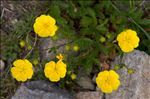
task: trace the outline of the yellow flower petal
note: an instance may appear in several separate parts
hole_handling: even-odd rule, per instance
[[[58,74],[61,78],[64,78],[66,74],[66,68],[62,67],[57,67],[57,70],[56,70]]]
[[[18,80],[23,81],[21,82],[25,82],[27,80],[27,76],[25,75],[23,74],[25,73],[21,73],[18,78]],[[17,78],[16,77],[16,79],[17,79]]]
[[[119,75],[113,70],[110,70],[109,72],[109,76],[115,79],[115,78],[118,79],[119,79]]]
[[[55,24],[54,26],[49,27],[49,32],[50,30],[49,36],[52,36],[50,37],[54,36],[58,28]]]
[[[49,78],[49,76],[51,73],[52,72],[56,71],[55,70],[55,65],[56,65],[54,61],[50,61],[52,62],[47,63],[45,66],[44,72],[46,77]]]
[[[33,69],[28,69],[30,70],[26,71],[27,78],[30,79],[32,78],[33,73]]]
[[[51,74],[50,72],[49,79],[50,81],[54,82],[58,82],[60,80],[60,76],[56,73],[58,72],[52,72]]]
[[[48,15],[42,15],[36,18],[35,22],[46,23],[48,22],[49,24],[54,25],[55,25],[56,22],[55,19]]]
[[[19,77],[18,76],[18,71],[21,71],[17,69],[19,68],[12,67],[11,70],[12,76],[15,78]]]
[[[19,59],[13,62],[13,64],[14,66],[18,67],[22,65],[24,65],[24,61],[20,59]]]
[[[62,67],[67,68],[67,65],[65,63],[64,64],[62,60],[59,60],[56,64],[57,67]]]
[[[63,60],[63,56],[64,55],[60,54],[56,56],[57,59],[62,60]]]
[[[31,62],[26,59],[24,59],[25,64],[28,68],[32,68],[32,66]]]
[[[111,86],[112,85],[110,85],[106,83],[107,84],[104,84],[101,88],[102,92],[107,93],[111,93],[113,90]]]
[[[58,61],[56,65],[56,70],[58,74],[61,78],[64,78],[66,74],[66,70],[67,72],[66,67],[66,63],[65,65],[62,61]]]
[[[120,81],[118,80],[113,80],[112,78],[111,83],[111,85],[113,89],[113,90],[117,90],[120,85]]]

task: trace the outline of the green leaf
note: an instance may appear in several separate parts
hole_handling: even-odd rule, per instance
[[[51,10],[50,14],[57,19],[60,17],[60,10],[59,6],[55,5],[56,6],[53,6],[52,5]]]
[[[92,59],[88,57],[88,59],[86,59],[86,61],[84,65],[85,72],[88,74],[90,74],[92,70],[93,64],[93,59]]]
[[[92,0],[78,0],[78,3],[82,6],[89,6],[93,4],[95,2]]]
[[[81,19],[80,23],[82,27],[87,27],[92,24],[92,18],[88,17],[89,16],[85,16]]]
[[[150,40],[144,39],[142,42],[145,46],[150,47]]]
[[[64,27],[67,23],[67,22],[64,18],[60,17],[57,21],[60,26]]]
[[[107,31],[107,27],[101,25],[97,25],[96,29],[102,34],[105,34]]]
[[[95,18],[95,11],[93,9],[89,8],[87,8],[88,15],[89,15],[93,18]]]
[[[76,14],[78,18],[83,17],[87,14],[87,11],[85,7],[79,7]]]
[[[96,14],[94,10],[90,8],[87,8],[87,11],[88,15],[92,17],[93,24],[94,26],[97,25],[97,21]]]
[[[91,47],[93,45],[93,41],[91,39],[87,38],[80,38],[75,41],[75,42],[80,48],[80,50],[86,50],[86,49]]]
[[[150,19],[141,19],[136,22],[140,25],[150,26]]]

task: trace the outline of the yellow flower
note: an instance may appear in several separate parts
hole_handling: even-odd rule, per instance
[[[74,51],[78,51],[79,49],[78,45],[74,45],[73,48]]]
[[[76,79],[76,74],[72,73],[71,75],[71,79],[74,80]]]
[[[65,63],[64,63],[60,60],[56,63],[53,61],[51,61],[45,65],[45,67],[44,72],[46,77],[49,78],[50,81],[55,82],[57,82],[61,79],[59,78],[64,78],[66,74],[66,70],[67,72],[66,68],[67,68]]]
[[[115,71],[111,70],[109,71],[105,70],[105,71],[100,72],[97,77],[96,80],[97,85],[102,91],[102,92],[106,93],[110,93],[114,90],[117,90],[120,84],[119,77],[119,76]]]
[[[56,56],[57,59],[62,60],[63,60],[63,56],[64,55],[60,54]]]
[[[41,37],[43,37],[54,36],[56,31],[57,31],[58,27],[55,25],[56,23],[55,19],[52,17],[48,15],[42,15],[38,17],[37,17],[33,26],[34,28],[35,33],[39,35]]]
[[[140,39],[138,38],[140,37],[138,37],[136,32],[130,29],[126,30],[120,33],[117,37],[118,44],[123,52],[130,52],[134,50],[134,48],[138,47]]]
[[[19,43],[21,48],[23,48],[25,45],[25,41],[23,40],[22,39]]]
[[[33,71],[32,64],[30,63],[31,62],[26,59],[19,59],[13,62],[14,67],[11,68],[11,72],[13,77],[18,81],[22,81],[23,82],[27,80],[27,79],[31,79],[33,74]]]

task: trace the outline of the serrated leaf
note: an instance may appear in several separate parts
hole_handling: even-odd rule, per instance
[[[93,41],[91,39],[87,38],[81,38],[76,41],[74,42],[81,48],[79,49],[84,50],[91,47],[93,43]]]
[[[142,20],[138,20],[137,23],[140,25],[145,25],[146,27],[146,25],[149,26],[150,26],[150,19],[140,19]]]
[[[60,10],[59,6],[55,5],[56,6],[52,6],[51,9],[50,14],[57,19],[60,17]]]
[[[87,8],[88,15],[89,15],[93,18],[95,18],[95,11],[93,9],[89,8]]]
[[[93,0],[78,0],[78,3],[82,6],[89,6],[93,4]]]
[[[92,17],[92,21],[93,25],[91,26],[95,25],[93,26],[97,25],[97,21],[96,14],[94,10],[90,8],[87,8],[87,11],[88,15]]]
[[[82,27],[87,27],[92,24],[92,18],[88,17],[89,16],[85,16],[81,19],[80,23]]]

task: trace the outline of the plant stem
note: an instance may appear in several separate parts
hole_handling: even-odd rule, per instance
[[[28,52],[24,58],[24,59],[28,57],[26,56],[29,56],[33,50],[36,44],[37,40],[37,34],[35,34],[35,40],[33,45],[30,51]]]

